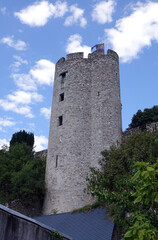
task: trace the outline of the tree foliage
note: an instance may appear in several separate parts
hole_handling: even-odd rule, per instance
[[[22,143],[16,143],[10,147],[9,151],[1,150],[0,153],[0,199],[1,203],[9,202],[15,199],[20,199],[24,202],[32,205],[37,202],[42,201],[44,197],[44,185],[45,165],[45,161],[42,161],[39,157],[35,157],[34,152],[31,150],[33,149],[24,142]]]
[[[145,125],[149,123],[156,122],[158,121],[158,106],[153,106],[155,107],[149,109],[145,108],[143,112],[140,110],[138,110],[136,114],[133,115],[131,123],[129,125],[130,128],[140,127],[141,128],[145,128]]]
[[[126,232],[130,224],[134,223],[134,219],[132,213],[139,211],[143,211],[144,205],[139,203],[134,202],[136,197],[132,194],[136,192],[135,185],[133,181],[132,176],[137,172],[138,166],[134,166],[136,162],[155,164],[157,160],[158,156],[158,132],[149,133],[147,132],[140,132],[134,134],[130,136],[127,142],[122,144],[120,148],[112,147],[109,151],[105,151],[102,153],[103,159],[101,162],[101,169],[91,169],[91,176],[87,179],[88,181],[89,188],[93,194],[97,197],[97,201],[104,205],[108,211],[110,215],[116,224],[119,230],[122,234]],[[156,223],[158,226],[158,219],[156,219],[152,226],[156,228]]]
[[[17,143],[25,143],[32,148],[33,148],[34,142],[34,134],[32,133],[28,133],[24,130],[22,131],[20,131],[13,134],[11,139],[10,142],[10,146],[12,146],[16,144]]]
[[[135,198],[134,203],[136,205],[137,209],[133,214],[133,220],[134,220],[128,230],[124,236],[124,239],[130,240],[137,239],[149,240],[150,239],[157,240],[158,238],[158,160],[155,164],[151,164],[143,162],[137,162],[136,164],[137,168],[137,172],[136,173],[133,177],[132,179],[134,187],[136,191],[132,194]]]

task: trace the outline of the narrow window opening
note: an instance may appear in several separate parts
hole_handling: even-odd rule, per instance
[[[64,93],[61,93],[59,97],[59,101],[64,101]]]
[[[66,79],[66,73],[65,72],[61,74],[62,80],[61,78],[62,83],[64,83]]]
[[[100,96],[100,92],[98,90],[98,96]]]
[[[117,77],[117,72],[116,74],[116,79]]]
[[[58,124],[59,126],[63,125],[63,116],[59,116],[58,120]]]
[[[66,80],[66,73],[68,72],[64,72],[60,74],[61,78],[61,87],[63,87]]]
[[[58,155],[56,155],[56,169],[58,166]]]

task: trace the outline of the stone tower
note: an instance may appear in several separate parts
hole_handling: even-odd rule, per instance
[[[102,49],[89,54],[87,58],[83,58],[83,53],[73,53],[67,55],[67,59],[61,58],[56,64],[53,98],[51,117],[46,173],[46,194],[44,206],[44,214],[50,214],[54,212],[66,212],[82,207],[87,204],[92,203],[93,199],[85,190],[87,185],[86,178],[89,172],[90,167],[99,167],[98,161],[101,157],[100,152],[108,148],[113,144],[119,144],[121,140],[121,130],[122,132],[121,115],[120,88],[119,69],[119,59],[117,53],[111,50],[107,50],[107,55],[104,54],[104,50]]]

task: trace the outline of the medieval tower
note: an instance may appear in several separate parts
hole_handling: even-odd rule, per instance
[[[120,87],[119,70],[119,59],[117,53],[111,50],[104,54],[104,49],[99,49],[88,55],[88,58],[84,58],[82,53],[73,53],[67,55],[67,59],[61,58],[56,64],[51,117],[46,173],[46,194],[44,206],[44,214],[50,214],[54,212],[67,212],[93,202],[92,197],[85,191],[87,184],[86,177],[90,171],[90,167],[95,167],[99,166],[98,162],[101,157],[100,152],[107,149],[113,144],[119,144],[121,140],[121,129],[122,131],[121,116]]]

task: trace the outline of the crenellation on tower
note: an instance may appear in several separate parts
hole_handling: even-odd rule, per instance
[[[104,54],[104,49],[97,49],[99,50],[92,52],[94,53],[89,53],[88,55],[88,59],[93,59],[99,57],[99,58],[102,57],[106,57],[105,52]]]
[[[72,53],[67,55],[67,60],[69,61],[70,60],[79,59],[83,59],[84,57],[84,53],[82,52],[78,52],[76,53]]]
[[[108,49],[107,52],[107,56],[111,56],[112,57],[118,61],[119,61],[119,57],[117,53],[114,51],[110,49]]]
[[[57,66],[64,63],[65,62],[65,58],[63,57],[61,58],[57,61],[56,66]]]
[[[84,191],[87,185],[86,178],[90,171],[90,167],[99,167],[99,160],[101,157],[100,153],[105,149],[109,149],[111,145],[118,144],[121,140],[122,129],[121,116],[120,88],[118,55],[114,51],[110,50],[105,55],[103,49],[90,53],[88,58],[83,58],[83,53],[75,53],[67,55],[67,59],[61,58],[56,65],[51,117],[46,172],[46,196],[44,206],[44,214],[49,214],[55,211],[60,212],[67,212],[93,202],[93,197]],[[61,94],[65,96],[61,102]]]

